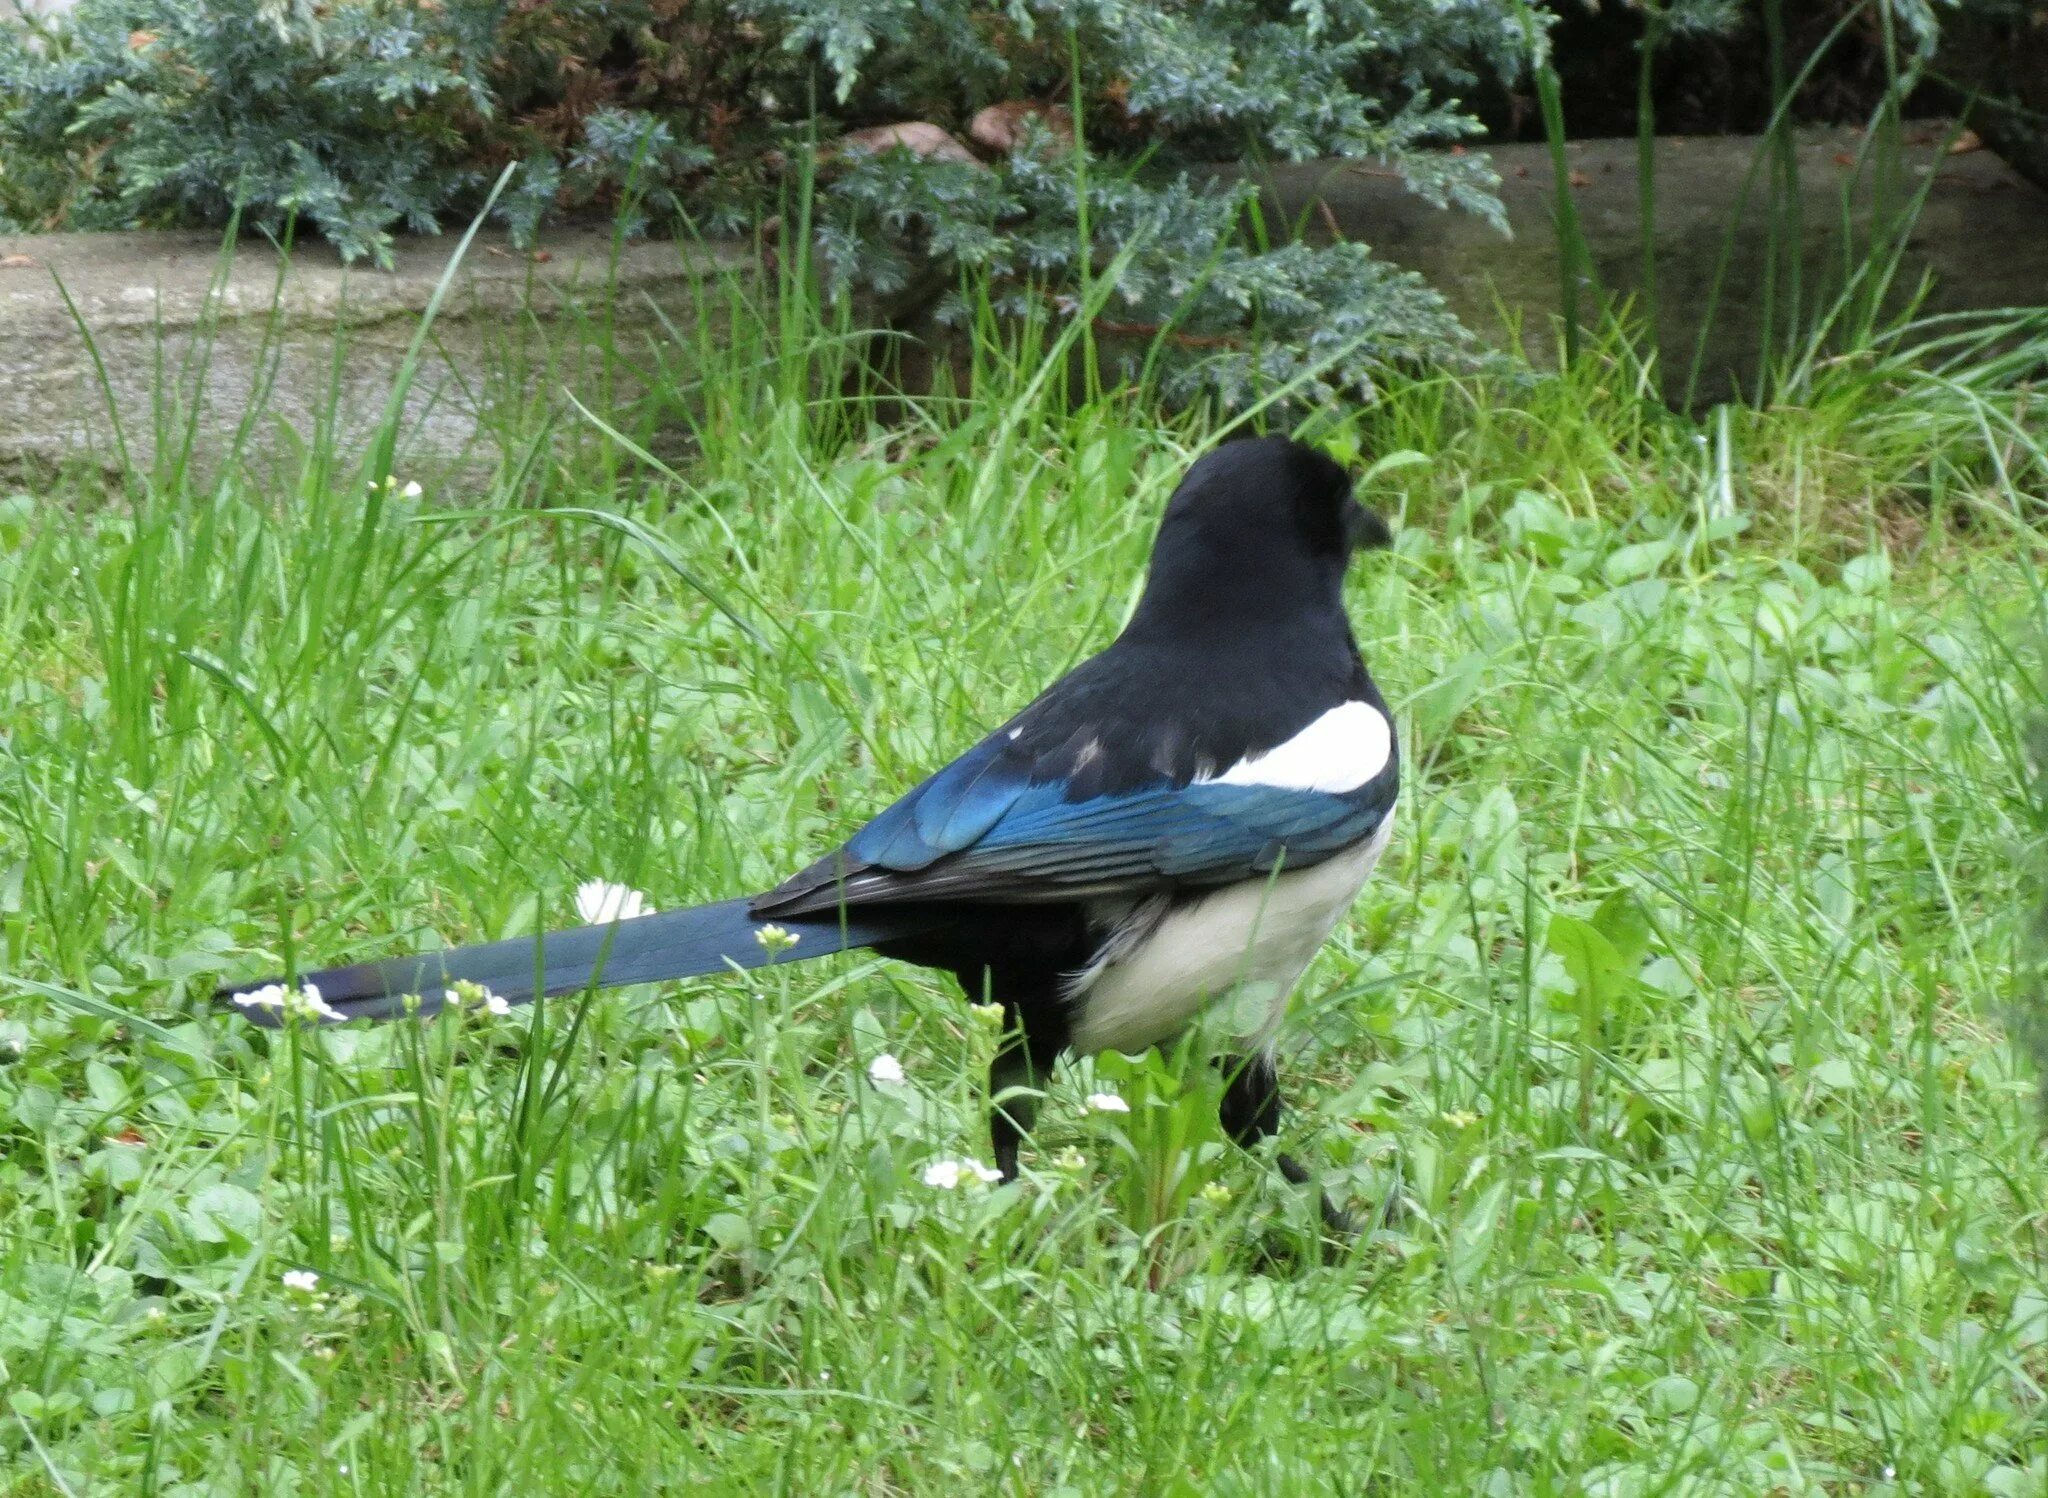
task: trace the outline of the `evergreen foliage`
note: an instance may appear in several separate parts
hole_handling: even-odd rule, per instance
[[[1517,0],[1040,0],[993,7],[952,0],[555,0],[436,0],[85,0],[62,22],[0,24],[0,222],[33,229],[225,223],[233,213],[273,233],[296,216],[350,257],[387,263],[395,231],[430,232],[475,213],[506,164],[520,164],[494,213],[523,242],[546,220],[628,211],[630,226],[736,230],[770,215],[814,169],[822,188],[811,206],[820,262],[837,286],[891,290],[924,264],[988,273],[1002,305],[1072,311],[1087,276],[1116,269],[1106,322],[1135,330],[1174,324],[1180,348],[1204,354],[1182,387],[1205,384],[1229,398],[1342,352],[1329,382],[1357,388],[1392,357],[1445,354],[1464,337],[1432,291],[1351,243],[1311,248],[1255,214],[1250,186],[1195,169],[1220,159],[1376,157],[1432,201],[1497,214],[1484,158],[1419,151],[1477,128],[1454,100],[1484,73],[1515,75],[1542,32]],[[845,129],[922,119],[964,136],[976,111],[999,102],[1032,107],[1006,148],[925,158],[904,149],[818,149]],[[1077,105],[1086,147],[1076,151],[1065,120]]]

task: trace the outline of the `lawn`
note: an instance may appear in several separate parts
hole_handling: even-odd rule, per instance
[[[251,467],[55,477],[0,503],[0,1483],[12,1493],[760,1492],[1073,1494],[2042,1492],[2048,1481],[2042,1147],[2032,1070],[2012,1038],[2039,825],[2025,747],[2041,694],[2040,405],[1991,354],[1932,375],[1888,354],[1816,368],[1777,409],[1679,420],[1643,402],[1620,350],[1596,350],[1564,380],[1511,371],[1397,380],[1370,411],[1319,414],[1309,432],[1363,466],[1400,540],[1354,569],[1351,616],[1401,728],[1401,826],[1379,874],[1303,984],[1283,1038],[1287,1145],[1355,1205],[1404,1204],[1382,1231],[1326,1253],[1308,1200],[1217,1135],[1199,1049],[1062,1073],[1016,1186],[927,1186],[934,1159],[986,1155],[979,1076],[996,1038],[945,982],[858,956],[433,1023],[273,1035],[208,1005],[216,979],[572,924],[579,880],[621,880],[667,908],[764,887],[827,847],[1118,629],[1166,493],[1218,424],[1064,386],[1060,362],[991,360],[974,401],[827,399],[803,348],[670,380],[667,468],[585,429],[554,463],[441,473],[331,452],[282,478]]]

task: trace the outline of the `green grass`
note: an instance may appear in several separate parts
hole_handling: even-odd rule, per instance
[[[2044,1184],[2031,1078],[1999,1028],[2020,967],[2033,813],[2023,742],[2040,696],[2040,429],[2017,363],[1968,347],[1945,370],[1876,352],[1808,370],[1801,405],[1686,424],[1651,408],[1618,351],[1588,348],[1566,379],[1420,379],[1315,431],[1384,465],[1372,497],[1403,523],[1398,548],[1357,568],[1349,604],[1403,730],[1403,824],[1381,873],[1304,984],[1284,1040],[1289,1144],[1359,1205],[1404,1192],[1398,1224],[1325,1263],[1307,1201],[1216,1136],[1199,1056],[1107,1061],[1058,1081],[1020,1185],[947,1194],[920,1182],[934,1156],[985,1155],[978,1077],[994,1039],[946,984],[863,957],[543,1006],[505,1019],[274,1037],[206,1004],[215,978],[567,925],[579,879],[632,882],[664,908],[762,887],[844,834],[1112,634],[1133,598],[1161,501],[1213,428],[1114,394],[1069,405],[1059,363],[986,354],[976,399],[893,406],[818,394],[839,347],[787,316],[721,355],[683,339],[657,377],[697,443],[670,473],[580,449],[490,482],[419,473],[421,499],[367,489],[355,454],[318,453],[295,488],[182,464],[116,491],[70,481],[0,503],[0,1483],[14,1493],[790,1492],[1475,1493],[2040,1492],[2048,1474]],[[1127,1118],[1081,1107],[1105,1085],[1137,1105]],[[887,1050],[908,1082],[877,1088],[865,1069]]]

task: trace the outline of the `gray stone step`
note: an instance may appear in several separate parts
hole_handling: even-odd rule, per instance
[[[1856,131],[1806,130],[1796,137],[1798,221],[1805,302],[1809,312],[1841,290],[1844,266],[1862,259],[1875,225],[1927,189],[1894,284],[1893,306],[1932,276],[1926,311],[1945,312],[2048,305],[2048,196],[1987,149],[1948,155],[1946,126],[1915,121],[1889,160]],[[1261,174],[1275,212],[1305,221],[1310,238],[1328,238],[1330,227],[1429,277],[1471,327],[1498,338],[1518,324],[1523,345],[1542,363],[1554,356],[1561,297],[1552,167],[1547,145],[1492,147],[1512,239],[1469,216],[1435,212],[1418,203],[1392,174],[1370,163],[1322,162],[1277,167]],[[1767,142],[1749,137],[1667,138],[1657,143],[1655,236],[1660,320],[1658,343],[1669,395],[1679,394],[1703,329],[1707,338],[1700,397],[1721,400],[1754,376],[1763,329],[1773,201],[1770,164],[1756,166]],[[1641,291],[1642,261],[1636,141],[1583,140],[1567,144],[1573,197],[1600,287],[1623,296]],[[1711,326],[1706,315],[1724,251],[1728,257]]]
[[[420,319],[460,241],[457,235],[401,240],[393,271],[341,264],[334,250],[317,243],[297,247],[288,260],[260,238],[247,237],[224,259],[218,234],[137,231],[101,234],[0,235],[0,462],[51,462],[80,456],[114,467],[117,449],[107,392],[132,455],[146,463],[164,444],[184,445],[188,415],[197,409],[195,451],[210,460],[240,440],[248,453],[284,456],[332,414],[337,451],[346,459],[367,444],[382,418]],[[420,458],[480,468],[496,460],[494,440],[520,406],[537,398],[558,404],[564,388],[592,396],[614,379],[633,385],[651,340],[669,340],[661,315],[691,328],[700,298],[718,305],[716,277],[758,275],[746,246],[637,242],[616,249],[608,233],[566,231],[552,234],[534,254],[511,249],[502,235],[481,235],[457,273],[423,352],[402,417],[406,448]],[[618,355],[610,367],[600,351],[608,343]]]
[[[165,441],[181,448],[192,409],[195,452],[209,461],[239,441],[248,453],[288,458],[330,411],[343,460],[362,450],[382,415],[415,327],[458,242],[456,236],[402,241],[395,271],[343,266],[326,246],[302,245],[286,265],[264,240],[247,237],[224,262],[214,234],[140,232],[0,237],[0,465],[83,457],[113,467],[115,431],[81,324],[91,332],[131,453],[147,463]],[[686,330],[719,276],[757,277],[749,249],[739,244],[614,243],[604,232],[560,231],[530,255],[484,234],[456,276],[405,408],[406,451],[417,461],[485,468],[497,461],[496,434],[528,422],[500,419],[541,402],[565,411],[564,389],[601,401],[632,383],[667,334],[661,316]],[[1799,138],[1799,223],[1809,307],[1867,240],[1880,209],[1929,187],[1897,285],[1934,277],[1930,311],[2048,305],[2048,197],[1987,151],[1944,155],[1939,131],[1920,125],[1888,175],[1861,161],[1862,141],[1848,132],[1811,132]],[[1549,160],[1542,146],[1496,148],[1512,238],[1474,218],[1429,207],[1371,163],[1323,162],[1277,168],[1264,176],[1276,209],[1321,236],[1335,229],[1430,277],[1477,330],[1503,337],[1503,313],[1539,359],[1554,349],[1559,286]],[[1731,245],[1718,316],[1708,332],[1702,396],[1720,399],[1754,371],[1763,307],[1769,170],[1750,171],[1761,142],[1727,138],[1660,142],[1656,226],[1666,390],[1682,387],[1725,240]],[[1586,141],[1569,146],[1575,198],[1601,286],[1625,293],[1638,284],[1640,255],[1633,141]],[[856,312],[870,323],[906,316],[929,287]],[[589,335],[608,319],[608,341]]]

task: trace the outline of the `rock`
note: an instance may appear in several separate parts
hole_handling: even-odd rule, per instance
[[[986,153],[995,156],[1006,156],[1025,136],[1027,122],[1034,121],[1063,147],[1071,147],[1074,137],[1072,111],[1063,105],[1043,105],[1027,100],[1009,100],[988,106],[976,113],[969,125],[969,140]]]
[[[826,148],[829,154],[841,154],[851,151],[877,155],[897,147],[907,150],[919,159],[980,164],[978,158],[952,134],[932,123],[917,121],[874,126],[846,133]]]

